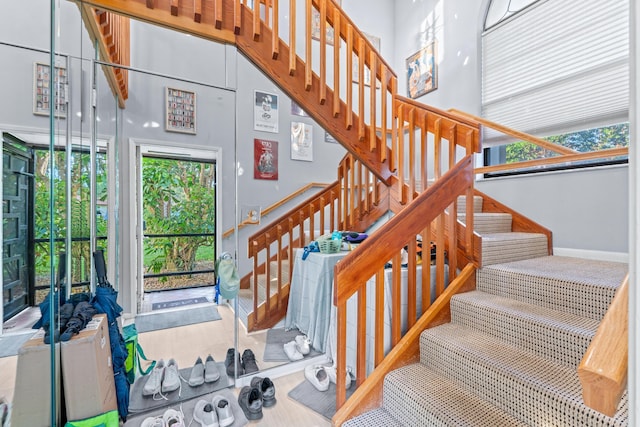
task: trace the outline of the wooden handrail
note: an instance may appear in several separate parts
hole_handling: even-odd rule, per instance
[[[582,386],[582,393],[585,404],[591,408],[611,417],[615,415],[621,397],[627,385],[628,361],[628,326],[629,276],[627,275],[617,292],[578,368],[578,373]]]
[[[265,216],[284,205],[293,199],[304,193],[312,188],[325,188],[331,184],[311,182],[298,189],[276,202],[261,211],[261,216]],[[223,238],[227,238],[234,233],[236,227],[230,228],[223,233]],[[253,223],[247,220],[242,220],[238,225],[238,229],[241,229],[248,225],[252,225]]]

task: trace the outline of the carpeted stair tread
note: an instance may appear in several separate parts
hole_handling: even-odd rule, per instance
[[[507,233],[511,232],[512,224],[512,215],[507,213],[481,212],[479,213],[474,213],[474,231],[481,235],[488,234],[503,233]],[[458,210],[458,220],[465,224],[466,216],[465,212]]]
[[[600,321],[608,308],[615,293],[628,271],[628,265],[624,263],[590,260],[568,257],[548,256],[497,265],[485,266],[477,272],[477,289],[482,291],[557,310],[566,312]]]
[[[343,427],[404,427],[396,420],[383,408],[378,408],[364,413],[358,416],[353,418],[342,424]]]
[[[475,426],[480,427],[517,426],[526,425],[480,397],[460,387],[454,382],[438,374],[421,363],[417,363],[402,367],[389,373],[385,378],[384,385],[383,406],[400,425],[409,426]]]
[[[615,418],[608,417],[585,406],[582,400],[581,389],[576,370],[562,366],[530,353],[504,343],[498,339],[457,324],[450,323],[423,331],[420,338],[421,362],[434,371],[457,383],[529,425],[547,425],[551,419],[555,425],[568,426],[580,425],[591,426],[623,426],[627,424],[628,398],[625,391]]]
[[[521,349],[530,351],[546,359],[571,368],[576,369],[588,347],[598,326],[597,320],[559,311],[476,290],[455,295],[451,300],[451,321],[492,336]]]
[[[482,251],[481,258],[483,267],[488,265],[504,263],[544,256],[548,256],[548,243],[545,235],[538,233],[509,232],[507,233],[490,233],[482,235]]]
[[[475,195],[473,198],[473,212],[482,212],[483,206],[483,197]],[[457,208],[458,212],[462,212],[466,211],[466,196],[459,196],[457,200]]]

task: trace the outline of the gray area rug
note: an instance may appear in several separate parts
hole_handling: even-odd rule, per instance
[[[294,329],[287,331],[283,328],[272,328],[267,331],[266,342],[263,359],[266,362],[288,362],[289,360],[283,348],[284,344],[293,340],[296,336],[301,334],[300,330]],[[322,354],[311,347],[311,351],[305,358],[316,356]]]
[[[184,426],[200,426],[199,422],[193,422],[193,413],[196,403],[201,399],[208,401],[212,401],[213,397],[219,395],[223,396],[230,404],[235,420],[231,427],[240,427],[249,423],[238,404],[237,399],[232,391],[228,387],[217,391],[199,396],[195,398],[178,403],[169,403],[162,401],[162,406],[143,414],[132,414],[131,413],[123,427],[139,427],[146,418],[162,416],[167,409],[171,408],[182,412],[184,416]]]
[[[162,309],[173,308],[202,303],[208,302],[207,297],[198,297],[194,298],[191,298],[171,301],[152,303],[152,310],[157,310]]]
[[[152,396],[143,396],[142,392],[144,385],[148,379],[148,375],[138,378],[131,388],[130,392],[129,413],[136,413],[149,412],[163,407],[188,400],[214,392],[229,387],[229,382],[225,367],[223,362],[216,362],[221,377],[216,381],[211,383],[205,383],[199,386],[193,387],[189,386],[188,382],[182,380],[182,388],[177,390],[164,394],[167,400],[157,397],[160,400],[154,400]],[[181,377],[188,381],[192,367],[188,367],[179,370]]]
[[[207,305],[170,311],[166,311],[154,313],[147,313],[136,316],[135,322],[137,330],[140,333],[163,329],[171,328],[204,322],[220,320],[221,317],[214,303]]]
[[[0,358],[14,356],[18,354],[19,350],[23,344],[31,338],[37,331],[34,330],[24,333],[5,335],[0,336]]]
[[[330,421],[336,412],[336,384],[330,383],[328,391],[323,392],[319,391],[308,381],[306,380],[291,390],[288,394],[289,397],[323,416]],[[352,385],[346,392],[347,399],[351,396],[356,389],[355,385]]]

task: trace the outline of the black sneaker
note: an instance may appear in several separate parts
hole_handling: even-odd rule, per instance
[[[251,349],[246,349],[242,355],[242,365],[245,374],[248,374],[259,371],[257,364],[255,361],[255,356]]]
[[[243,375],[243,368],[240,359],[240,354],[232,348],[228,348],[225,362],[226,372],[229,377],[235,377],[236,367],[234,363],[234,353],[237,357],[237,362],[238,376]]]
[[[251,386],[246,386],[241,389],[238,398],[238,402],[245,415],[248,420],[256,420],[261,419],[263,415],[262,411],[263,403],[262,395],[259,389]]]
[[[251,381],[251,386],[257,388],[261,391],[263,399],[263,407],[267,408],[272,406],[276,404],[275,387],[272,381],[267,377],[263,378],[259,377],[254,377]]]

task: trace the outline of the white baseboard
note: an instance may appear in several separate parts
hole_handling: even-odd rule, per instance
[[[577,257],[578,258],[607,261],[629,263],[629,253],[601,251],[570,248],[561,248],[553,247],[553,254],[559,256]]]

